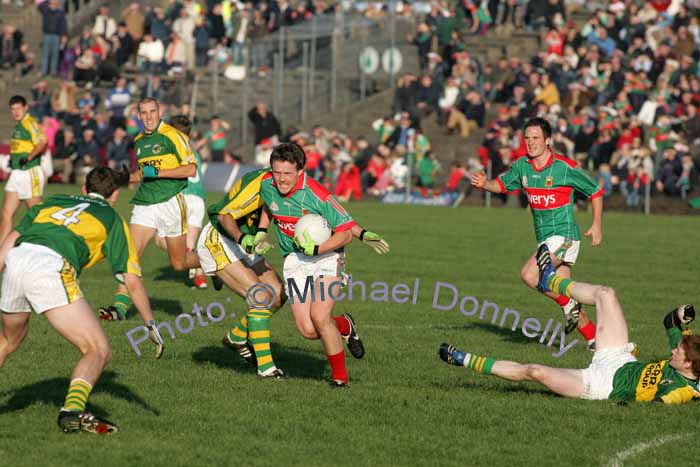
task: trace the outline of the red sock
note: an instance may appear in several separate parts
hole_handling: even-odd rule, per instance
[[[568,297],[564,295],[559,295],[553,300],[561,307],[563,307],[568,304],[571,299]]]
[[[344,350],[338,353],[333,355],[327,355],[327,358],[330,364],[332,373],[330,377],[334,380],[341,380],[348,384],[348,377],[347,370],[345,365],[345,361]]]
[[[590,321],[583,327],[578,329],[581,334],[586,340],[587,341],[589,341],[595,338],[596,332],[596,328],[592,321]]]
[[[338,330],[342,336],[348,336],[350,333],[350,325],[347,319],[343,316],[337,316],[332,318],[333,319]]]

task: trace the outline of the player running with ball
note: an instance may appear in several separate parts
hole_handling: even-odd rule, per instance
[[[286,283],[295,285],[300,289],[305,288],[307,277],[313,278],[315,290],[327,290],[329,285],[342,279],[345,262],[343,247],[353,240],[353,228],[357,228],[356,223],[331,194],[315,180],[307,176],[304,172],[306,158],[303,149],[295,143],[285,143],[275,147],[270,157],[272,171],[262,179],[261,194],[265,204],[277,227],[279,245],[284,259],[283,272]],[[363,345],[356,332],[354,323],[349,314],[331,317],[335,301],[329,296],[323,296],[308,300],[289,300],[297,329],[307,339],[320,339],[331,368],[331,387],[346,387],[349,381],[345,361],[342,338],[348,339],[349,350],[357,358],[361,358],[364,353]],[[333,232],[332,236],[320,246],[307,239],[299,245],[294,238],[295,225],[302,216],[309,213],[318,214],[325,218]],[[360,235],[366,242],[366,235]]]
[[[671,348],[671,355],[669,359],[651,362],[639,362],[636,358],[635,345],[628,341],[628,328],[620,305],[613,288],[576,282],[556,274],[546,244],[538,249],[537,260],[541,272],[538,288],[572,297],[581,303],[595,305],[598,319],[596,351],[588,369],[563,369],[534,364],[524,364],[478,356],[464,352],[444,343],[440,346],[439,355],[442,360],[450,364],[467,367],[483,374],[490,374],[509,381],[534,381],[544,385],[555,393],[566,397],[594,400],[661,402],[668,404],[685,403],[700,397],[699,387],[700,369],[700,336],[690,335],[682,328],[694,320],[695,312],[692,305],[683,305],[669,312],[663,321]]]
[[[0,270],[4,269],[0,302],[3,326],[0,336],[0,368],[11,353],[18,349],[26,336],[32,309],[38,314],[45,316],[56,331],[79,350],[83,355],[73,370],[67,395],[58,417],[58,424],[65,433],[88,432],[99,434],[115,433],[118,429],[113,423],[99,418],[85,410],[88,397],[111,357],[111,348],[103,330],[82,293],[77,279],[83,269],[90,268],[106,257],[117,280],[124,283],[133,298],[135,306],[147,326],[151,340],[157,345],[156,359],[163,353],[163,342],[153,318],[148,296],[140,277],[141,271],[135,247],[126,223],[112,207],[117,200],[120,185],[128,183],[128,173],[119,174],[108,168],[98,168],[88,173],[84,189],[85,195],[56,195],[33,207],[0,247]]]
[[[551,252],[557,272],[562,277],[571,277],[571,268],[577,259],[580,243],[580,232],[573,215],[573,191],[576,190],[586,195],[591,201],[593,213],[593,223],[584,236],[591,237],[592,246],[598,246],[602,240],[603,189],[573,161],[551,151],[552,130],[548,122],[540,117],[526,121],[524,134],[528,155],[513,162],[509,170],[488,181],[484,172],[472,175],[472,186],[495,193],[504,193],[523,188],[526,192],[534,222],[537,245],[547,244]],[[583,311],[576,300],[559,293],[548,292],[544,294],[561,306],[566,320],[565,333],[569,334],[577,327],[592,350],[595,342],[596,328]],[[535,289],[538,281],[538,270],[534,253],[524,265],[520,274],[523,281],[531,288]]]

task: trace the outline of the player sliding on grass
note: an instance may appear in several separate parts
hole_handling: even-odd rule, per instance
[[[154,234],[165,238],[167,249],[173,268],[179,271],[198,266],[187,262],[186,251],[187,215],[183,191],[188,187],[188,178],[196,175],[196,161],[186,135],[161,120],[158,101],[153,98],[145,98],[138,102],[138,114],[144,125],[144,132],[135,137],[134,144],[139,170],[131,175],[131,182],[141,182],[137,191],[131,201],[134,206],[130,223],[130,228],[139,259]],[[124,320],[132,302],[125,288],[120,284],[114,298],[114,305],[99,308],[100,318],[106,320]]]
[[[160,357],[164,347],[153,317],[148,297],[140,277],[140,265],[127,225],[113,208],[119,193],[120,182],[128,183],[128,174],[119,174],[108,168],[98,168],[88,173],[84,190],[88,195],[56,195],[33,207],[0,247],[0,270],[5,267],[0,302],[3,326],[0,336],[0,368],[9,354],[18,349],[27,333],[31,310],[46,317],[51,325],[82,353],[82,357],[74,368],[68,392],[58,417],[58,424],[65,433],[85,431],[100,434],[114,433],[118,429],[113,423],[96,417],[85,409],[89,395],[111,357],[111,349],[105,333],[81,292],[77,278],[83,269],[90,268],[106,257],[116,278],[123,282],[133,297],[135,306],[147,326],[151,340],[157,345],[156,358]]]
[[[580,232],[573,215],[573,193],[574,189],[584,194],[591,199],[593,214],[593,223],[584,235],[591,238],[592,246],[598,246],[602,240],[603,189],[572,160],[553,153],[550,147],[552,131],[548,122],[540,117],[526,121],[524,132],[528,155],[513,162],[509,170],[501,174],[495,180],[487,180],[484,172],[472,175],[472,186],[496,193],[503,193],[523,188],[526,192],[534,222],[537,245],[547,244],[554,257],[555,265],[560,276],[571,277],[571,267],[576,261],[579,252]],[[561,306],[566,320],[565,333],[569,334],[577,327],[592,349],[595,342],[595,327],[575,300],[558,293],[548,292],[544,294]],[[534,289],[539,276],[534,253],[523,267],[520,274],[525,284]]]
[[[277,227],[279,245],[284,259],[283,270],[285,281],[294,285],[301,291],[305,289],[307,277],[314,281],[315,290],[327,290],[330,284],[343,279],[345,262],[343,247],[352,241],[354,227],[362,233],[366,231],[358,227],[353,219],[324,187],[304,173],[306,158],[303,149],[295,143],[285,143],[275,147],[270,157],[271,173],[263,176],[261,184],[261,196]],[[341,338],[346,337],[351,354],[360,359],[364,353],[364,347],[356,332],[354,322],[349,314],[331,317],[335,302],[331,297],[322,295],[311,300],[302,300],[300,296],[290,304],[297,329],[307,339],[320,339],[331,367],[331,387],[346,387],[349,381],[345,363],[345,358]],[[298,245],[294,237],[295,225],[302,216],[309,213],[319,214],[327,220],[333,231],[332,236],[321,245],[315,245],[310,239]],[[372,234],[371,240],[366,233],[360,236],[364,242],[376,242],[369,245],[379,252],[388,252],[388,245],[378,235]],[[296,293],[293,287],[287,294]]]
[[[653,401],[671,404],[684,403],[700,396],[698,381],[700,374],[700,336],[684,335],[682,326],[689,324],[696,316],[692,305],[681,306],[665,315],[664,323],[672,351],[670,359],[653,362],[638,362],[635,356],[635,346],[628,341],[628,328],[613,288],[576,282],[556,274],[546,245],[542,245],[538,251],[537,260],[541,271],[538,287],[572,297],[581,303],[595,305],[597,314],[597,338],[596,349],[590,366],[585,369],[563,369],[534,364],[523,364],[477,356],[457,349],[447,344],[441,344],[439,351],[440,358],[450,364],[467,367],[484,374],[491,374],[510,381],[533,381],[541,383],[554,392],[565,397],[597,400],[606,399],[621,401]]]

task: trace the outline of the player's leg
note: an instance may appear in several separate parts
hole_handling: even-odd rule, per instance
[[[20,201],[16,191],[8,191],[7,188],[10,188],[9,181],[6,189],[2,207],[0,226],[0,242],[4,240],[7,235],[12,231],[14,214],[20,205]]]
[[[186,244],[187,248],[186,261],[190,265],[194,259],[198,262],[197,258],[192,256],[194,252],[200,234],[205,213],[205,209],[204,200],[198,196],[194,195],[184,195],[187,206],[187,240]],[[197,288],[203,289],[207,288],[207,283],[206,278],[201,267],[189,267],[189,278]]]
[[[29,199],[25,200],[26,205],[27,209],[31,209],[33,206],[38,204],[42,202],[42,198],[43,197],[39,196],[37,197],[33,197]]]
[[[612,288],[600,285],[595,285],[579,282],[575,282],[570,279],[558,276],[547,260],[546,246],[542,246],[538,256],[540,267],[540,277],[539,286],[573,298],[581,303],[596,306],[596,312],[598,321],[596,329],[596,346],[598,350],[621,347],[628,343],[628,328],[620,305],[617,299],[615,292]]]
[[[86,431],[101,434],[115,433],[118,428],[110,422],[98,419],[85,410],[88,398],[99,377],[111,358],[111,349],[107,338],[98,321],[95,317],[86,300],[82,298],[70,304],[48,310],[44,314],[57,332],[72,344],[81,352],[82,356],[74,368],[65,401],[59,415],[59,426],[67,433],[81,431]]]
[[[322,278],[316,279],[315,284],[316,290],[320,292],[316,294],[315,299],[310,302],[309,316],[319,336],[331,368],[331,384],[334,388],[348,385],[348,376],[345,361],[345,356],[341,334],[334,320],[331,316],[335,302],[328,293],[319,293],[322,291],[327,291],[330,284],[340,281],[340,277],[325,276]]]
[[[596,329],[595,325],[588,317],[580,303],[573,299],[564,295],[558,295],[569,300],[567,304],[562,307],[568,325],[570,319],[576,323],[576,328],[588,344],[589,349],[594,350],[596,335]],[[571,279],[571,266],[567,264],[561,264],[556,267],[556,275],[563,278]]]
[[[496,360],[492,358],[479,356],[458,349],[448,344],[444,343],[440,346],[439,353],[440,358],[447,363],[468,368],[485,375],[493,375],[505,380],[517,382],[524,381],[533,381],[542,384],[557,394],[567,397],[580,398],[584,389],[582,370],[574,369],[561,369],[535,364],[524,364],[503,360]]]
[[[32,314],[25,312],[19,313],[2,313],[3,328],[0,334],[0,367],[2,367],[7,357],[13,352],[18,349],[27,334],[29,319]]]
[[[281,377],[285,374],[276,367],[272,356],[270,344],[271,337],[270,328],[271,308],[277,300],[271,290],[263,287],[256,287],[259,281],[258,276],[254,270],[242,261],[236,261],[215,272],[230,289],[246,299],[250,307],[245,314],[224,338],[224,344],[238,351],[240,355],[250,363],[256,365],[260,376],[265,377]],[[250,351],[248,343],[252,345],[253,355],[247,355],[246,350]]]
[[[98,311],[101,319],[106,320],[119,320],[125,318],[132,304],[126,285],[118,284],[114,297],[114,303],[110,306],[104,307],[100,307]],[[142,207],[137,205],[134,209],[134,215],[132,215],[132,222],[129,227],[130,231],[138,257],[141,258],[146,247],[157,231],[155,226],[148,225],[144,225],[140,223],[133,223],[134,218],[137,214],[137,209]]]

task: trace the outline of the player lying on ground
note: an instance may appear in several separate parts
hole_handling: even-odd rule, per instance
[[[576,261],[579,250],[580,230],[573,216],[574,189],[590,198],[593,212],[593,223],[584,235],[591,238],[592,246],[598,246],[602,240],[603,189],[573,161],[553,152],[550,147],[552,130],[548,122],[541,118],[532,118],[525,123],[524,137],[528,152],[527,156],[514,161],[509,169],[493,180],[487,180],[484,172],[472,175],[472,186],[496,193],[504,193],[520,189],[525,189],[532,214],[538,246],[546,242],[553,255],[558,275],[571,278],[571,268]],[[569,297],[557,293],[547,292],[546,296],[561,306],[566,320],[566,335],[577,328],[592,349],[595,340],[595,326],[580,309],[579,303]],[[534,290],[539,276],[534,252],[520,271],[521,279]]]
[[[85,409],[89,395],[111,357],[111,349],[105,333],[81,292],[77,278],[83,269],[90,268],[106,257],[116,278],[124,283],[134,299],[134,304],[147,326],[151,340],[157,345],[156,358],[160,358],[164,345],[155,323],[146,291],[140,277],[140,265],[127,225],[112,207],[117,199],[121,182],[128,183],[128,174],[121,175],[108,168],[98,168],[88,173],[84,190],[86,195],[57,195],[34,207],[29,211],[15,231],[11,232],[0,248],[0,271],[4,267],[0,306],[2,313],[3,328],[0,337],[0,368],[9,354],[18,349],[27,333],[31,310],[46,317],[51,325],[82,353],[82,357],[74,368],[68,392],[58,417],[58,424],[65,433],[84,431],[101,434],[115,433],[118,429],[113,423],[96,417]]]
[[[134,138],[134,146],[139,167],[137,171],[131,174],[131,183],[141,182],[136,193],[130,202],[135,205],[129,223],[137,254],[139,258],[154,235],[164,237],[172,267],[178,271],[198,266],[187,262],[186,250],[187,212],[183,192],[188,187],[188,178],[196,175],[196,161],[190,146],[188,136],[161,120],[159,102],[153,98],[145,98],[138,102],[138,114],[144,125],[144,131]],[[106,320],[120,320],[125,318],[132,302],[130,297],[124,287],[120,285],[115,294],[113,305],[99,308],[100,318]]]
[[[666,403],[684,403],[700,396],[698,381],[700,374],[700,336],[684,335],[682,327],[690,323],[696,315],[692,305],[681,306],[665,315],[664,323],[672,350],[670,359],[653,362],[638,362],[635,356],[635,346],[628,341],[628,328],[613,288],[577,282],[557,275],[551,263],[548,249],[545,243],[538,250],[537,258],[540,271],[539,287],[572,297],[581,303],[595,305],[598,319],[596,349],[590,366],[585,369],[563,369],[534,364],[524,364],[477,356],[457,349],[447,344],[441,344],[439,351],[440,358],[450,364],[467,367],[484,374],[491,374],[510,381],[533,381],[541,383],[555,393],[566,397],[596,400],[607,399],[619,401],[660,401]]]
[[[326,288],[334,282],[341,281],[344,276],[345,256],[342,248],[353,240],[353,230],[359,231],[361,239],[379,253],[388,252],[388,245],[376,233],[369,237],[326,189],[304,173],[306,157],[303,149],[295,143],[285,143],[275,147],[270,157],[271,173],[263,176],[261,183],[261,193],[266,209],[276,224],[279,244],[284,260],[283,272],[286,283],[292,283],[300,290],[305,290],[307,278],[311,277],[317,290]],[[348,314],[338,317],[331,317],[335,301],[331,297],[322,295],[311,300],[297,300],[290,304],[297,329],[306,339],[320,339],[331,367],[331,387],[347,387],[348,379],[342,343],[342,336],[349,336],[348,346],[353,356],[360,359],[365,352],[362,343],[357,337],[353,320]],[[321,245],[315,245],[309,237],[299,245],[294,238],[295,225],[302,216],[309,213],[319,214],[327,220],[333,232],[330,238]]]

